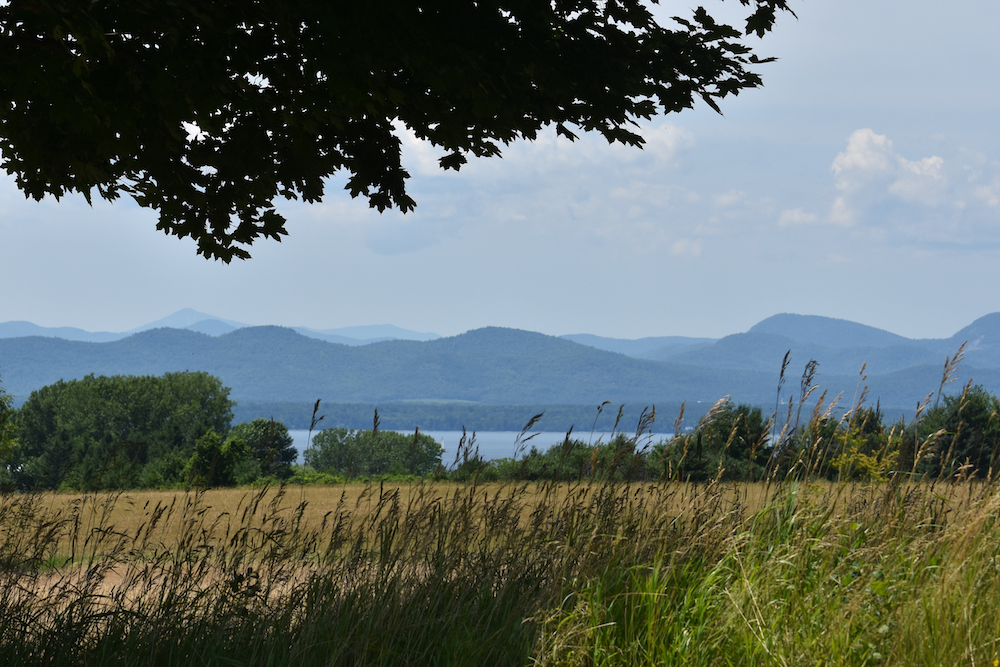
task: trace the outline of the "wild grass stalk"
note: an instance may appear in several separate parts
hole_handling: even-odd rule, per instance
[[[793,462],[771,466],[764,482],[725,482],[722,467],[706,482],[634,482],[605,473],[570,481],[481,483],[474,473],[465,484],[431,480],[405,485],[377,483],[330,486],[318,496],[284,487],[234,492],[195,491],[169,496],[130,494],[63,496],[28,494],[0,496],[0,654],[4,665],[513,665],[989,665],[1000,659],[1000,524],[1000,485],[961,466],[922,481],[898,471],[885,482],[829,481],[823,475],[836,451],[828,429],[831,412],[823,397],[797,432],[801,445]],[[901,428],[888,436],[893,449],[912,446],[913,472],[935,442],[916,442]],[[645,429],[641,424],[635,437],[615,446],[613,467],[635,455]],[[815,388],[810,374],[801,385],[799,409]],[[792,405],[778,442],[789,442]],[[723,451],[734,442],[738,422],[734,422]],[[765,432],[778,433],[774,419]]]

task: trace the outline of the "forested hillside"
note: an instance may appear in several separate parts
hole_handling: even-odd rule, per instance
[[[811,359],[818,362],[814,383],[827,391],[827,400],[842,394],[847,402],[867,384],[871,401],[878,402],[892,415],[909,412],[939,384],[943,361],[967,341],[956,382],[947,389],[956,393],[971,378],[993,393],[1000,392],[1000,313],[983,317],[946,340],[914,340],[855,323],[813,316],[781,315],[766,319],[746,332],[717,340],[668,337],[624,341],[581,335],[560,338],[526,331],[491,327],[428,341],[398,340],[348,346],[311,338],[282,327],[246,327],[216,337],[195,331],[164,328],[144,331],[116,341],[100,343],[31,336],[0,339],[0,368],[5,386],[20,404],[32,391],[61,380],[77,379],[89,375],[158,375],[168,372],[205,371],[221,379],[238,403],[263,405],[264,412],[284,409],[279,405],[352,404],[369,412],[376,406],[422,405],[420,420],[463,406],[584,406],[588,411],[605,401],[637,407],[651,405],[708,404],[728,395],[737,401],[766,406],[775,405],[782,361],[789,354],[781,402],[796,398],[798,377]],[[485,423],[511,422],[493,412],[478,415]],[[409,417],[415,408],[393,410]],[[665,361],[638,357],[668,355]]]
[[[412,399],[459,400],[490,404],[599,404],[604,401],[652,403],[680,396],[689,401],[713,401],[727,393],[739,393],[752,398],[769,399],[777,379],[780,357],[771,373],[741,372],[662,364],[595,349],[543,334],[491,327],[428,342],[388,341],[354,348],[307,338],[283,327],[244,328],[218,337],[172,329],[151,330],[111,343],[85,343],[38,337],[0,339],[0,361],[5,387],[21,401],[32,390],[59,380],[81,377],[89,373],[152,375],[185,370],[203,370],[223,379],[235,400],[277,401],[388,402]]]

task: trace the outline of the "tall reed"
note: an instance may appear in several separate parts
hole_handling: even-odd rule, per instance
[[[201,490],[146,502],[126,493],[72,497],[32,494],[0,496],[0,657],[4,665],[631,665],[766,665],[1000,665],[1000,489],[992,479],[969,478],[967,467],[923,481],[897,470],[884,482],[828,481],[832,443],[824,439],[830,416],[821,399],[804,425],[789,417],[781,432],[773,422],[766,430],[781,442],[798,432],[797,457],[759,482],[722,482],[722,471],[705,483],[621,481],[630,477],[604,474],[562,482],[481,484],[474,469],[463,483],[431,481],[405,485],[329,486],[329,510],[319,514],[285,487],[248,490],[234,506],[212,507],[222,496]],[[930,446],[901,431],[889,435],[893,448],[909,442],[913,471]],[[616,442],[614,464],[627,463],[643,447],[641,430],[623,445]],[[800,406],[813,390],[811,374],[802,384]]]

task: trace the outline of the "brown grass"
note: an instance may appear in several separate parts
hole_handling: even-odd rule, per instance
[[[374,522],[391,497],[403,508],[438,503],[451,504],[481,500],[485,506],[516,499],[522,522],[527,521],[538,506],[584,509],[601,487],[587,484],[497,483],[474,486],[448,482],[416,483],[364,483],[259,489],[233,488],[192,491],[141,490],[110,494],[47,493],[40,496],[40,507],[51,516],[70,518],[87,534],[95,531],[126,536],[132,543],[142,541],[170,549],[196,529],[206,544],[226,539],[232,526],[245,523],[250,513],[257,513],[256,521],[262,526],[294,521],[297,530],[303,533],[322,532],[339,519],[356,526]],[[772,500],[776,490],[772,484],[737,482],[708,484],[676,483],[630,483],[632,497],[639,498],[660,517],[685,521],[699,514],[755,514]],[[800,502],[816,504],[835,515],[860,503],[868,504],[890,489],[886,484],[846,484],[816,480],[802,486],[799,492]],[[981,495],[983,483],[970,481],[958,487],[952,485],[944,512],[950,513]],[[913,483],[898,485],[893,491],[904,494],[922,489],[933,494],[933,485]],[[65,533],[55,552],[56,559],[70,557]],[[466,498],[472,487],[477,498]],[[113,543],[104,539],[105,547]]]

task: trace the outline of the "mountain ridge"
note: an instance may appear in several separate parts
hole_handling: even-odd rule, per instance
[[[219,376],[237,401],[323,401],[343,403],[430,402],[460,401],[486,405],[641,403],[712,402],[728,394],[733,400],[774,406],[782,359],[789,353],[789,378],[796,376],[811,358],[819,361],[817,383],[832,395],[854,396],[864,367],[872,403],[911,409],[938,386],[945,356],[954,355],[963,336],[970,336],[959,379],[948,391],[959,391],[969,378],[982,383],[990,391],[1000,394],[1000,314],[985,315],[947,339],[913,339],[831,317],[782,315],[766,319],[746,332],[715,339],[664,337],[642,339],[624,354],[621,340],[581,334],[560,337],[504,327],[484,327],[448,337],[425,340],[384,340],[356,346],[304,335],[293,327],[244,327],[209,335],[191,327],[211,328],[202,320],[182,329],[154,327],[110,342],[77,341],[35,335],[0,338],[0,381],[21,403],[30,392],[52,382],[95,374],[156,374],[199,369]],[[794,398],[798,383],[790,378],[781,396]],[[673,351],[664,358],[649,357],[673,345]],[[844,334],[831,340],[831,331]]]
[[[188,308],[184,308],[166,317],[123,332],[92,332],[72,327],[45,327],[26,321],[12,321],[0,323],[0,339],[29,336],[39,336],[86,342],[110,342],[122,339],[137,333],[159,328],[184,329],[217,336],[252,326],[241,322],[217,317]],[[362,345],[389,340],[430,340],[441,337],[434,333],[413,331],[386,324],[382,325],[367,325],[321,330],[298,326],[291,328],[308,337],[348,345]]]

